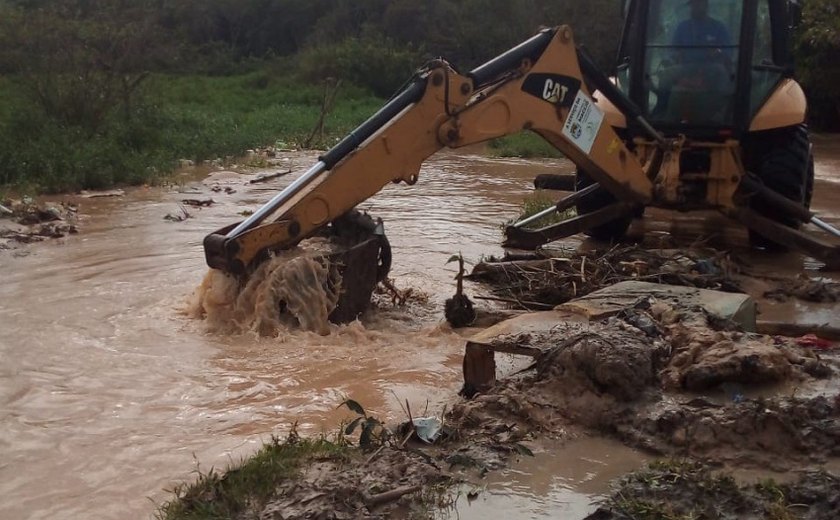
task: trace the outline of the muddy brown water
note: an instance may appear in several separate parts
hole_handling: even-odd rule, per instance
[[[356,324],[335,328],[331,337],[293,331],[279,338],[212,335],[177,311],[205,274],[201,242],[205,234],[234,221],[239,211],[256,208],[294,178],[294,174],[260,186],[245,183],[263,171],[246,174],[185,172],[181,188],[131,189],[124,197],[81,200],[81,234],[0,254],[0,475],[0,518],[146,518],[167,495],[164,489],[194,477],[194,471],[221,467],[254,451],[272,433],[283,434],[295,420],[303,432],[333,431],[346,413],[335,408],[348,395],[382,417],[395,420],[403,417],[398,401],[409,399],[413,410],[439,411],[459,388],[463,337],[442,324],[442,303],[453,291],[454,268],[445,261],[459,250],[470,261],[499,251],[500,223],[513,217],[535,174],[573,170],[566,161],[497,160],[474,154],[443,153],[426,164],[416,187],[392,186],[361,206],[384,219],[394,252],[393,276],[399,285],[429,294],[429,303],[381,311]],[[563,449],[545,449],[558,457],[527,460],[490,479],[486,497],[460,508],[468,517],[493,516],[504,496],[506,515],[524,517],[589,511],[591,499],[607,492],[608,481],[642,463],[643,456],[598,439],[575,441]],[[819,137],[815,207],[829,222],[840,223],[840,139]],[[763,307],[764,312],[815,323],[840,321],[831,307],[796,304]],[[704,229],[704,219],[696,216],[656,216],[645,223],[655,234],[690,235]],[[162,220],[184,198],[214,198],[214,207],[189,210],[194,217],[178,224]],[[756,258],[770,269],[792,271],[815,265],[792,255],[770,259]],[[285,164],[300,172],[315,158],[312,154],[289,154]],[[212,193],[213,185],[233,188],[236,194]]]

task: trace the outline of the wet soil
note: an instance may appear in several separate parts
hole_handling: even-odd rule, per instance
[[[840,495],[836,492],[840,485],[840,478],[824,472],[812,471],[806,472],[790,483],[779,483],[768,479],[752,485],[739,485],[731,475],[715,473],[712,469],[701,464],[682,461],[665,461],[653,464],[620,480],[614,492],[597,511],[586,517],[586,520],[623,520],[663,518],[717,518],[801,520],[836,518],[840,513]]]
[[[538,430],[548,435],[571,426],[583,426],[657,455],[689,456],[715,462],[788,470],[840,456],[840,400],[836,380],[840,359],[834,353],[820,356],[791,340],[738,332],[714,330],[704,315],[674,314],[671,308],[649,314],[662,332],[652,335],[631,324],[627,316],[592,324],[559,324],[548,333],[505,336],[497,341],[537,347],[544,353],[526,372],[497,384],[493,389],[453,408],[453,421],[467,429],[492,430],[502,424],[515,424],[522,431]],[[800,394],[751,398],[748,391],[758,385],[783,384],[798,386]],[[834,392],[808,394],[808,387],[822,380],[833,381]]]

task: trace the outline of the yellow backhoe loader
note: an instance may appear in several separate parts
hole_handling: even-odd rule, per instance
[[[386,276],[391,256],[380,225],[354,217],[354,208],[390,183],[418,183],[421,163],[443,147],[458,148],[528,130],[539,134],[578,166],[576,190],[546,212],[577,208],[577,217],[534,231],[525,227],[542,214],[507,228],[506,246],[528,250],[583,231],[599,239],[617,239],[648,205],[682,211],[715,209],[746,226],[759,247],[783,246],[800,250],[835,268],[840,268],[840,232],[809,212],[814,170],[805,119],[807,100],[792,76],[788,37],[793,4],[785,0],[630,0],[624,3],[626,23],[615,76],[609,79],[577,45],[570,27],[549,28],[465,75],[443,60],[428,63],[401,92],[250,218],[206,236],[204,246],[209,267],[244,276],[272,251],[288,248],[317,233],[345,234],[349,221],[362,222],[379,239],[378,254],[368,258],[378,279]],[[800,227],[805,224],[815,225],[811,232]]]

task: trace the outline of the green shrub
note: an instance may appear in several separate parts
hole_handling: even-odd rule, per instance
[[[540,136],[532,132],[525,131],[512,135],[490,141],[489,146],[492,153],[499,157],[542,158],[558,158],[563,156],[553,145],[551,145]]]
[[[264,66],[261,70],[245,75],[221,77],[155,75],[145,84],[144,103],[134,103],[130,119],[115,112],[105,119],[93,133],[85,126],[71,125],[50,115],[27,99],[22,83],[9,80],[0,81],[0,149],[0,184],[17,186],[27,191],[50,192],[104,188],[119,184],[157,183],[181,159],[206,160],[243,154],[245,150],[282,141],[291,146],[301,143],[310,133],[320,113],[321,87],[301,85],[286,77],[276,75],[272,67]],[[326,148],[376,111],[383,102],[358,88],[347,86],[339,91],[334,110],[326,119],[324,142],[313,145]]]
[[[384,36],[369,36],[361,38],[350,37],[338,43],[316,46],[303,51],[299,57],[299,67],[303,77],[310,81],[319,83],[329,78],[341,79],[368,89],[377,96],[388,98],[411,77],[412,73],[422,65],[421,52],[410,47],[400,46]]]

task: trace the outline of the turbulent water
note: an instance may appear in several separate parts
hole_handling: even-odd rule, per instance
[[[223,333],[240,332],[254,332],[262,336],[274,336],[282,332],[297,328],[325,335],[330,333],[329,315],[336,308],[341,292],[341,278],[336,265],[331,265],[328,256],[335,250],[326,239],[317,238],[305,241],[293,249],[279,253],[261,264],[243,284],[238,278],[220,271],[211,269],[190,299],[187,314],[195,319],[204,319],[210,331]]]
[[[415,187],[391,186],[361,207],[384,219],[395,257],[392,274],[398,286],[429,297],[412,299],[407,308],[396,308],[383,296],[376,311],[347,326],[326,325],[331,335],[322,336],[332,293],[304,294],[299,288],[323,286],[329,267],[317,261],[277,258],[245,288],[216,273],[206,276],[201,240],[208,233],[234,222],[243,210],[253,210],[294,179],[292,175],[269,184],[248,185],[247,180],[267,172],[199,174],[187,171],[176,188],[128,190],[125,197],[74,200],[80,204],[80,235],[0,253],[0,481],[0,519],[45,518],[142,518],[150,516],[169,488],[200,470],[223,466],[254,451],[268,434],[284,432],[296,420],[302,432],[332,431],[345,415],[335,408],[349,395],[384,419],[401,419],[400,402],[409,399],[412,409],[438,409],[459,390],[464,339],[442,323],[442,303],[454,293],[454,267],[445,262],[460,251],[470,261],[499,252],[500,224],[513,217],[535,174],[573,170],[565,161],[492,160],[482,156],[443,154],[426,164]],[[576,483],[576,476],[541,484],[549,476],[538,467],[512,475],[509,487],[497,482],[495,489],[546,505],[542,510],[548,518],[559,500],[579,500],[574,510],[586,509],[589,495],[605,491],[605,481]],[[815,206],[830,222],[840,223],[840,144],[817,140],[818,172]],[[701,218],[689,216],[666,220],[646,219],[649,232],[664,236],[684,228],[695,234],[707,226]],[[214,198],[213,207],[191,210],[192,218],[178,224],[162,220],[184,198]],[[822,322],[837,316],[831,309],[784,308],[783,312]],[[302,171],[315,159],[314,154],[290,154],[282,167]],[[598,466],[612,455],[599,447],[589,455],[575,454]],[[184,300],[200,286],[190,308],[197,321],[183,314]],[[286,314],[272,312],[280,299],[288,302]],[[795,254],[786,260],[792,270],[803,265]],[[582,490],[580,495],[558,494],[557,489]],[[287,328],[285,319],[304,326]]]

